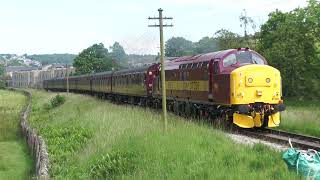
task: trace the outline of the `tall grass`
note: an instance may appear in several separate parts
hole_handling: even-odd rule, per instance
[[[32,91],[33,97],[33,107],[30,122],[37,128],[48,144],[49,156],[51,163],[50,174],[57,179],[111,179],[115,178],[132,179],[295,179],[294,175],[288,172],[280,154],[260,144],[250,147],[236,144],[220,131],[212,128],[207,125],[191,122],[169,114],[168,120],[169,122],[167,134],[163,135],[161,117],[158,111],[131,106],[117,105],[87,96],[70,94],[62,106],[46,111],[44,107],[55,94],[37,91]]]
[[[0,90],[0,179],[27,179],[31,174],[33,167],[33,163],[32,159],[29,155],[26,144],[19,135],[19,114],[26,102],[26,98],[21,94],[14,92]]]
[[[285,130],[293,132],[305,134],[320,137],[320,102],[308,101],[300,101],[292,99],[289,99],[289,100],[285,102],[287,106],[287,107],[286,111],[282,112],[281,117],[281,123],[279,128]]]

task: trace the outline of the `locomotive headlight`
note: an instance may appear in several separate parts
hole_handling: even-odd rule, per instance
[[[248,78],[248,82],[251,83],[253,82],[253,79],[252,78]]]
[[[266,83],[270,83],[271,79],[270,81],[270,78],[266,78]]]

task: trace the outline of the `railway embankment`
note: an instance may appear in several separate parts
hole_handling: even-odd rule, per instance
[[[291,132],[313,136],[320,137],[320,105],[319,101],[314,100],[312,101],[301,101],[294,99],[289,99],[285,101],[286,107],[287,105],[286,111],[282,112],[282,119],[280,129]]]
[[[22,134],[25,139],[30,151],[32,154],[34,158],[35,166],[34,165],[35,171],[35,176],[39,179],[48,179],[50,178],[49,171],[49,161],[46,143],[45,142],[43,138],[38,134],[36,129],[32,128],[29,124],[28,119],[32,104],[32,96],[30,92],[25,90],[13,89],[9,90],[21,92],[27,97],[27,102],[25,107],[24,108],[21,113],[21,117],[20,124]]]
[[[33,161],[28,149],[27,145],[24,141],[20,134],[19,122],[20,118],[19,113],[24,106],[26,102],[26,98],[23,94],[5,90],[0,90],[0,179],[28,179],[33,176],[34,171],[32,167]]]
[[[281,157],[281,153],[260,143],[252,145],[241,145],[236,143],[222,131],[215,129],[204,123],[193,120],[189,121],[171,114],[168,118],[168,132],[164,135],[162,128],[161,115],[155,110],[126,105],[117,105],[104,100],[97,99],[90,96],[60,93],[60,95],[67,97],[65,103],[60,106],[53,108],[48,106],[52,98],[56,97],[56,93],[49,93],[42,91],[30,90],[33,96],[31,115],[29,119],[30,125],[40,133],[48,147],[48,153],[50,161],[50,176],[57,179],[109,179],[120,178],[143,179],[178,179],[195,178],[218,179],[263,179],[293,179],[297,178],[294,173],[289,172]]]

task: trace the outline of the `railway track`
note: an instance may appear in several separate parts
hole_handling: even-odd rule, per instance
[[[261,139],[262,140],[264,140],[281,144],[288,144],[289,146],[289,139],[290,139],[293,146],[293,147],[297,148],[306,149],[313,149],[319,151],[320,151],[320,138],[293,133],[280,130],[270,129],[271,128],[268,128],[264,129],[237,129],[237,133],[248,136]]]

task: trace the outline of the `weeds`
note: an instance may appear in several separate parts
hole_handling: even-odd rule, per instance
[[[111,153],[107,153],[106,155],[102,155],[94,161],[90,167],[89,174],[90,177],[96,179],[104,179],[108,178],[113,177],[113,178],[120,175],[127,175],[133,172],[134,172],[135,166],[134,157],[135,159],[135,153],[129,152],[125,152],[115,151],[117,152],[112,151]]]
[[[50,103],[45,103],[44,106],[44,110],[48,111],[55,108],[60,106],[65,103],[66,99],[64,98],[66,97],[58,94],[57,95],[53,97],[50,101]]]
[[[168,113],[168,132],[164,135],[162,129],[161,115],[156,111],[137,107],[111,104],[106,101],[97,100],[91,97],[71,94],[67,97],[67,101],[59,108],[43,113],[44,104],[48,102],[56,94],[39,91],[32,91],[33,97],[33,110],[30,120],[33,126],[37,128],[48,144],[49,156],[51,164],[51,176],[55,179],[294,179],[295,175],[290,173],[281,158],[280,154],[262,145],[250,147],[238,145],[220,131],[212,128],[205,124],[190,122]]]
[[[21,110],[25,103],[25,98],[22,94],[15,92],[0,90],[0,179],[28,179],[31,175],[33,171],[33,163],[32,159],[29,155],[29,150],[28,152],[27,146],[23,139],[19,135],[19,115]]]
[[[279,128],[288,131],[304,134],[320,137],[320,104],[319,102],[311,101],[299,101],[291,99],[286,102],[287,107],[285,111],[281,113],[281,123]]]

